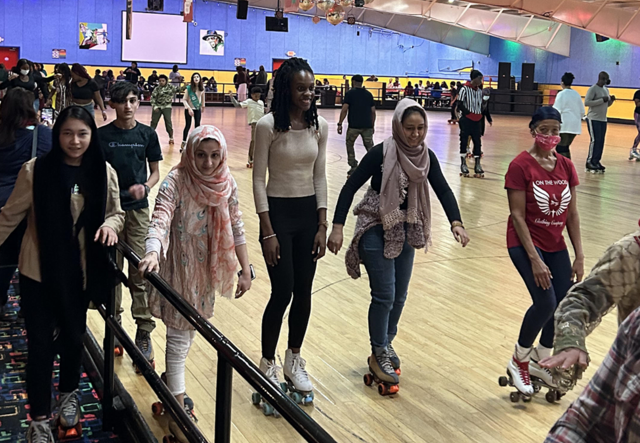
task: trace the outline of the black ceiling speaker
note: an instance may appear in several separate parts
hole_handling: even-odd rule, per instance
[[[236,17],[237,19],[246,20],[247,18],[248,8],[249,4],[248,0],[238,0],[237,3],[237,12]]]
[[[148,0],[147,12],[148,11],[163,11],[164,7],[164,0]]]
[[[284,18],[270,17],[265,17],[266,21],[266,31],[279,32],[288,32],[288,18]]]

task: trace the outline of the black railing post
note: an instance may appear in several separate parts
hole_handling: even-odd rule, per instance
[[[103,430],[109,430],[112,428],[113,420],[112,421],[113,405],[114,377],[114,334],[108,322],[105,322],[104,355],[104,392],[102,401],[103,417]],[[115,295],[116,289],[114,287],[106,304],[106,312],[108,317],[115,317]]]
[[[232,379],[233,369],[231,365],[221,352],[218,352],[217,378],[216,389],[216,404],[215,427],[215,443],[230,443],[231,439],[231,415],[232,393]]]

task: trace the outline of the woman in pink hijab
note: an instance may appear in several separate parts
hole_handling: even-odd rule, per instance
[[[369,368],[375,379],[381,382],[380,394],[398,392],[400,360],[391,344],[397,333],[397,327],[406,299],[413,266],[415,249],[427,249],[431,242],[431,206],[429,190],[431,186],[442,205],[451,225],[453,237],[464,246],[470,241],[464,228],[456,200],[442,173],[437,157],[426,145],[427,117],[423,108],[412,99],[406,98],[398,103],[392,119],[392,136],[370,150],[346,182],[340,194],[333,221],[333,229],[328,241],[328,249],[336,255],[341,248],[343,241],[343,227],[356,192],[371,178],[371,184],[363,199],[354,209],[357,220],[354,237],[345,256],[348,274],[353,278],[360,278],[360,263],[364,264],[369,278],[372,298],[368,318],[372,354],[369,360]]]
[[[214,126],[204,125],[191,132],[180,162],[165,178],[159,190],[146,241],[146,255],[139,265],[140,272],[157,272],[204,318],[212,318],[216,296],[240,298],[251,286],[251,271],[244,233],[244,225],[239,208],[237,185],[228,168],[226,140],[220,130]],[[195,335],[193,326],[153,288],[149,296],[150,309],[153,315],[163,320],[166,326],[166,385],[181,404],[185,405],[185,361]],[[174,421],[169,428],[180,442],[183,436]],[[241,272],[237,286],[234,290],[239,261]],[[193,402],[187,401],[187,411],[192,408]]]

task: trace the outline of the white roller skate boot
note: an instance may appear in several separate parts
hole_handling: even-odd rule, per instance
[[[539,361],[551,355],[551,349],[539,345],[532,350],[529,366],[529,371],[531,378],[535,381],[539,380],[545,385],[551,388],[557,388],[557,383],[553,379],[551,371],[547,368],[544,368],[539,365]]]
[[[49,424],[49,420],[45,419],[46,420],[35,420],[31,421],[30,425],[27,431],[27,443],[54,443],[54,438]]]
[[[513,386],[522,394],[529,396],[534,395],[534,389],[531,383],[529,369],[529,361],[519,361],[514,354],[508,364],[507,369],[513,383]]]
[[[313,389],[313,385],[305,368],[307,362],[298,354],[294,354],[291,349],[287,349],[285,355],[285,360],[283,370],[286,382],[287,381],[291,386],[292,384],[295,391],[306,392],[311,392]]]
[[[281,367],[276,364],[274,360],[268,360],[263,357],[260,362],[259,368],[266,376],[269,379],[277,386],[280,387],[281,383],[279,376],[281,369]]]

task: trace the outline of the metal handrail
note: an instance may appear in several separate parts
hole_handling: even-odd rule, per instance
[[[216,417],[215,442],[230,442],[231,418],[231,384],[233,369],[243,378],[296,429],[299,434],[308,442],[329,443],[335,441],[321,426],[307,414],[288,396],[262,373],[257,366],[214,326],[183,299],[181,295],[156,273],[147,273],[145,277],[184,317],[218,353],[218,367],[216,397]],[[117,248],[129,262],[130,266],[138,267],[140,258],[126,242],[119,241]],[[147,363],[141,367],[146,379],[156,381],[157,375]],[[116,334],[129,353],[128,345],[133,345],[130,339],[125,343],[120,335]],[[108,318],[109,326],[117,329],[115,319]],[[147,379],[147,370],[154,372]],[[191,428],[192,423],[186,423],[186,428]],[[185,411],[179,410],[178,417]],[[169,408],[171,415],[175,412]]]

